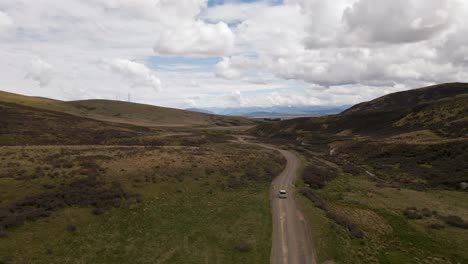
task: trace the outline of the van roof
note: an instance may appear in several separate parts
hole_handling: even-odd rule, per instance
[[[280,190],[280,192],[286,193],[286,190]]]

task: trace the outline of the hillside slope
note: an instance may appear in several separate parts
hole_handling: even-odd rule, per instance
[[[355,134],[377,136],[387,136],[427,129],[440,136],[453,138],[460,137],[466,137],[468,132],[468,84],[462,83],[452,83],[439,85],[387,95],[374,100],[356,105],[338,115],[313,118],[304,118],[289,120],[274,124],[263,124],[252,130],[256,134],[273,137],[293,137],[304,132],[327,134],[339,134],[346,135]]]
[[[53,111],[65,113],[77,116],[95,119],[97,120],[151,127],[174,127],[197,126],[226,126],[247,125],[254,124],[251,120],[239,117],[229,117],[182,110],[128,102],[105,100],[94,100],[72,101],[68,102],[37,97],[31,97],[0,91],[0,102],[11,103]]]
[[[47,110],[18,104],[0,102],[0,116],[2,117],[0,121],[0,145],[23,145],[38,144],[42,145],[71,144],[101,144],[111,140],[133,137],[149,130],[148,128],[131,125],[106,122],[77,116],[60,112]]]
[[[313,151],[331,159],[351,162],[377,176],[381,180],[400,183],[406,186],[421,188],[442,186],[459,189],[459,184],[468,181],[468,164],[464,161],[468,160],[468,84],[453,83],[433,86],[388,95],[354,106],[340,114],[313,118],[303,118],[262,124],[251,130],[253,134],[269,138],[274,141],[280,140],[305,151]]]

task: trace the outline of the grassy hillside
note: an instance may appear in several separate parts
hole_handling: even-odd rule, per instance
[[[205,126],[228,126],[249,125],[254,123],[250,120],[245,118],[221,116],[175,109],[142,104],[124,102],[120,101],[102,100],[95,100],[73,101],[68,102],[49,99],[45,98],[24,96],[0,91],[0,102],[17,104],[46,110],[53,111],[104,121],[151,127],[182,127]]]
[[[434,86],[418,89],[387,95],[377,99],[354,106],[340,114],[328,116],[287,120],[273,124],[269,123],[261,125],[252,130],[256,134],[264,136],[290,138],[295,138],[307,133],[333,135],[362,135],[378,137],[387,136],[421,130],[428,129],[441,136],[454,138],[468,136],[468,84],[460,83],[453,83]]]
[[[262,124],[251,130],[254,134],[265,136],[275,141],[279,140],[323,152],[351,162],[365,168],[372,173],[408,186],[433,187],[447,186],[458,188],[459,183],[468,181],[468,164],[463,161],[468,159],[468,84],[455,83],[434,86],[392,94],[364,103],[359,104],[340,114],[322,117],[296,119],[273,123]]]
[[[103,144],[111,140],[135,137],[143,133],[149,132],[149,128],[130,125],[105,122],[54,111],[46,110],[17,104],[0,102],[0,114],[2,117],[0,121],[0,145],[24,145],[39,144],[43,145],[50,144]]]
[[[343,112],[345,114],[352,114],[360,112],[392,111],[399,109],[410,108],[420,105],[433,103],[441,100],[445,100],[448,98],[454,98],[467,93],[468,85],[465,83],[447,83],[427,87],[394,93],[366,102],[358,104]]]
[[[269,208],[270,181],[283,169],[284,161],[281,154],[258,147],[229,143],[231,126],[250,124],[248,119],[218,116],[138,104],[97,100],[68,102],[0,93],[0,263],[267,263],[270,257],[271,237],[271,216]]]
[[[259,125],[250,131],[270,142],[283,144],[296,150],[303,158],[305,164],[299,185],[303,188],[298,198],[312,227],[319,262],[342,263],[464,263],[468,261],[468,224],[467,189],[463,188],[468,179],[468,84],[455,83],[440,85],[393,94],[357,105],[338,115],[313,118],[303,118]]]

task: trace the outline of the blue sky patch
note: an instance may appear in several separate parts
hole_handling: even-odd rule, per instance
[[[210,67],[218,63],[222,59],[219,57],[209,57],[205,58],[189,57],[183,57],[179,56],[171,57],[153,56],[146,59],[146,65],[154,69],[158,69],[162,67],[167,69],[167,66],[186,65],[198,66],[205,67]]]
[[[236,1],[230,0],[209,0],[208,2],[208,6],[211,6],[222,5],[226,3],[238,2],[243,3],[247,3],[260,2],[262,1],[256,0],[240,0]],[[283,2],[283,0],[270,0],[271,3],[276,5],[277,4],[282,4]]]

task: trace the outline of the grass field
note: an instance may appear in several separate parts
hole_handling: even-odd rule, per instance
[[[348,174],[343,174],[327,184],[323,189],[314,191],[327,203],[329,210],[339,216],[349,220],[360,228],[365,236],[361,239],[353,238],[348,230],[329,219],[324,211],[316,207],[304,197],[300,195],[299,200],[304,207],[305,213],[312,226],[319,263],[329,260],[333,260],[338,263],[462,263],[468,262],[468,255],[465,249],[468,248],[468,230],[447,224],[443,218],[449,215],[456,215],[464,219],[468,219],[468,206],[466,193],[462,192],[443,190],[429,190],[424,192],[401,188],[383,187],[363,176],[352,176]],[[420,212],[431,212],[420,219],[412,219],[404,216],[404,211],[412,206]]]
[[[210,143],[197,146],[151,147],[97,146],[44,146],[0,147],[0,209],[5,214],[5,208],[13,210],[17,217],[0,231],[0,262],[5,263],[269,263],[271,242],[271,218],[269,206],[269,188],[271,179],[281,171],[284,162],[279,154],[255,147],[228,143]],[[88,188],[99,194],[89,198]],[[64,194],[63,189],[74,194],[71,198]],[[76,183],[87,179],[94,179],[82,185]],[[72,186],[83,186],[85,190],[78,190]],[[0,222],[5,224],[4,219],[0,210]]]

